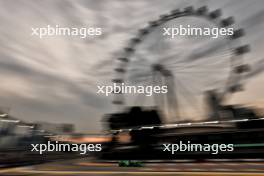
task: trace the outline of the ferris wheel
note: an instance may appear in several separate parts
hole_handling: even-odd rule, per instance
[[[217,94],[219,102],[227,101],[226,98],[238,91],[242,90],[243,76],[249,69],[243,60],[243,55],[249,51],[249,46],[241,43],[240,38],[244,36],[244,30],[236,26],[235,22],[233,17],[222,18],[221,8],[210,12],[206,6],[195,9],[190,6],[182,10],[176,9],[167,14],[163,14],[156,20],[150,21],[147,26],[137,32],[136,36],[129,41],[122,51],[121,57],[116,58],[114,71],[115,73],[112,82],[116,84],[141,85],[145,86],[152,85],[167,86],[168,90],[167,94],[155,94],[150,97],[143,95],[134,95],[118,93],[114,94],[113,104],[121,109],[127,106],[155,106],[163,116],[166,123],[177,121],[194,119],[199,120],[208,117],[208,104],[205,100],[205,96],[206,92]],[[178,28],[182,26],[191,26],[197,28],[215,28],[219,29],[224,28],[234,28],[233,35],[229,35],[214,37],[211,35],[179,35],[173,38],[163,35],[164,28]]]

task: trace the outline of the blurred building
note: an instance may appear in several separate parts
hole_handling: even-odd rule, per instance
[[[38,122],[36,123],[35,124],[35,129],[38,130],[43,130],[53,134],[61,134],[59,135],[66,134],[73,134],[75,132],[75,128],[73,124],[69,124],[65,123],[60,124],[45,122]]]

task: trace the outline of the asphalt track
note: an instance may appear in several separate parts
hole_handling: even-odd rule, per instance
[[[153,163],[149,162],[144,164],[144,167],[118,167],[118,164],[114,162],[92,162],[87,159],[77,159],[79,160],[62,161],[43,164],[31,166],[3,169],[0,170],[0,176],[9,176],[13,175],[20,176],[27,176],[25,175],[33,176],[37,175],[50,176],[66,175],[73,176],[83,175],[94,176],[98,175],[99,176],[122,176],[126,175],[137,176],[158,176],[162,175],[189,176],[195,175],[204,176],[214,175],[221,176],[264,176],[264,161],[217,161],[191,162],[179,162],[181,161],[167,163],[161,162],[157,162]]]

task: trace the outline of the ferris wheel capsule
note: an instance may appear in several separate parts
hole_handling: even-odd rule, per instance
[[[221,9],[217,9],[209,13],[209,17],[212,19],[215,19],[221,16],[222,14]]]

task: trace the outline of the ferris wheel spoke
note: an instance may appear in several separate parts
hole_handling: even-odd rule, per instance
[[[148,81],[151,77],[152,76],[147,76],[145,77],[140,78],[142,79],[138,78],[137,80],[130,81],[134,84],[137,84],[146,83],[146,81]]]
[[[211,63],[207,61],[208,62],[204,61],[203,63],[198,62],[200,63],[194,63],[187,65],[189,64],[181,65],[175,65],[172,64],[170,65],[165,66],[169,68],[174,68],[180,70],[194,69],[199,68],[199,69],[203,69],[207,67],[211,67],[214,66],[218,68],[218,69],[222,68],[218,66],[224,63],[224,62],[218,59],[217,58],[215,62],[211,62]],[[224,68],[227,66],[230,66],[226,64],[224,64],[226,65],[221,67]],[[230,64],[229,62],[228,64]]]
[[[218,61],[217,60],[211,63],[202,62],[195,64],[187,66],[182,67],[185,69],[193,69],[194,65],[195,67],[195,69],[201,69],[199,70],[206,69],[226,69],[224,68],[230,65],[230,64],[231,63],[227,62]]]
[[[134,65],[134,67],[138,68],[143,67],[148,67],[150,64],[146,62],[140,61],[134,61],[130,63]]]
[[[220,52],[218,53],[214,53],[216,54],[209,56],[211,57],[204,57],[198,60],[199,59],[190,60],[185,61],[185,65],[187,63],[196,63],[200,62],[204,63],[202,62],[209,64],[213,64],[219,62],[217,61],[221,62],[222,60],[231,56],[231,53],[229,52]],[[208,62],[208,60],[210,61],[210,60],[215,62]]]
[[[200,85],[202,87],[196,87],[194,86],[193,89],[197,88],[198,92],[197,90],[196,94],[202,93],[200,91],[203,87],[205,90],[207,86],[208,88],[208,83],[206,82],[212,82],[212,81],[216,82],[217,81],[221,81],[223,83],[227,79],[227,75],[225,76],[220,77],[222,78],[217,78],[216,76],[212,76],[212,74],[199,75],[198,78],[196,78],[193,76],[192,75],[194,74],[192,74],[188,76],[189,75],[179,73],[178,76],[178,77],[182,77],[183,80],[189,80],[189,82],[192,82],[192,85]]]
[[[182,63],[183,65],[187,62],[184,60],[184,57],[179,55],[180,56],[176,58],[175,56],[174,58],[174,62],[161,62],[162,64],[167,65],[176,65],[180,66]],[[173,58],[172,56],[171,58]]]
[[[180,92],[182,93],[179,95],[183,96],[185,101],[188,102],[188,105],[192,106],[194,109],[199,110],[199,107],[197,107],[198,103],[196,99],[194,98],[190,98],[194,96],[189,96],[195,94],[187,88],[178,78],[177,81],[178,86],[181,85],[179,86],[183,88],[182,89],[178,89],[179,93]]]
[[[139,104],[143,105],[146,99],[146,95],[137,94],[136,97],[134,104]],[[147,86],[151,84],[151,79],[149,76],[147,80],[146,78],[143,82],[144,83],[140,85],[144,86]],[[139,84],[139,83],[140,82],[136,83]]]
[[[177,61],[181,60],[179,58],[180,54],[178,53],[170,55],[169,56],[163,57],[159,60],[159,63],[164,64],[168,64],[172,62],[168,62],[171,61],[175,61],[173,62],[174,64],[176,60]]]
[[[216,54],[204,57],[200,57],[200,59],[199,60],[195,60],[195,61],[203,63],[208,65],[211,64],[217,64],[218,62],[222,62],[224,60],[229,59],[232,55],[232,53],[230,52],[218,52],[220,53],[216,53]]]
[[[192,65],[194,66],[182,67],[172,66],[168,67],[170,66],[167,67],[171,70],[172,69],[176,70],[175,71],[175,73],[181,73],[179,72],[186,73],[196,73],[201,72],[201,73],[205,72],[206,73],[210,72],[214,72],[220,69],[221,68],[206,68],[208,67],[202,68],[198,68],[197,69],[198,65]]]
[[[182,76],[182,80],[190,80],[188,81],[193,83],[191,89],[191,90],[186,87],[186,86],[184,87],[187,92],[188,90],[191,94],[196,95],[201,93],[201,87],[202,85],[200,84],[203,84],[203,79],[202,81],[198,79],[196,79],[191,76],[188,77],[184,75]],[[178,81],[180,80],[178,79],[177,78],[178,82],[182,83],[182,81]],[[181,85],[184,86],[184,84]],[[201,86],[198,86],[199,85]]]
[[[136,68],[131,68],[128,70],[126,71],[129,73],[131,73],[131,75],[138,73],[140,73],[145,72],[145,68],[143,67],[134,67]],[[148,65],[148,67],[149,67],[149,66]]]
[[[220,72],[224,70],[222,69],[217,69],[219,68],[213,69],[206,68],[202,69],[192,69],[194,70],[190,69],[185,69],[187,70],[182,69],[178,71],[178,70],[173,71],[177,74],[178,73],[194,74],[210,74],[210,75],[207,75],[209,76],[211,75],[212,76],[216,75],[220,73],[222,73]],[[209,73],[214,73],[213,75],[211,74]],[[227,69],[226,71],[228,71]]]
[[[189,56],[188,55],[188,60],[196,60],[212,54],[216,54],[217,52],[221,52],[223,47],[226,47],[226,44],[224,40],[220,39],[219,38],[218,42],[212,42],[206,43],[206,44],[196,48],[197,49],[192,50]]]
[[[142,46],[143,49],[147,50],[151,50],[157,52],[155,51],[162,50],[161,47],[162,49],[161,45],[162,46],[163,37],[159,37],[158,40],[156,35],[155,38],[154,36],[151,40],[153,41],[146,41],[146,42],[145,46]],[[157,42],[157,40],[159,41],[161,42]]]
[[[144,73],[140,74],[134,75],[128,77],[128,80],[135,83],[135,82],[140,80],[144,80],[151,76],[151,73]]]

